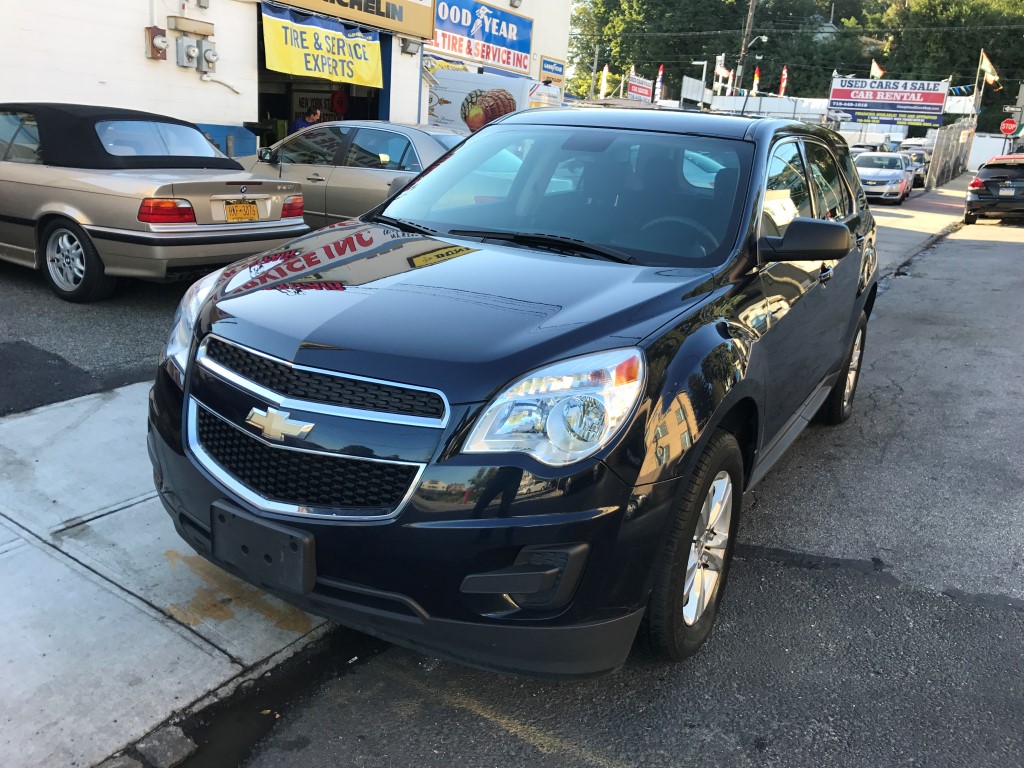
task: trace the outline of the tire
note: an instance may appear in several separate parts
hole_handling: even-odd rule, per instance
[[[964,216],[964,225],[972,225],[976,223],[978,218],[977,214],[965,213]]]
[[[82,303],[101,300],[110,296],[116,286],[116,279],[105,274],[104,266],[92,241],[82,228],[70,220],[61,219],[49,223],[41,232],[39,243],[40,254],[45,282],[59,298],[69,302]]]
[[[851,347],[844,361],[841,374],[818,412],[818,420],[826,424],[837,425],[849,419],[853,411],[853,403],[859,381],[865,347],[867,318],[862,311],[858,322]]]
[[[655,582],[649,602],[646,627],[648,644],[653,655],[664,661],[679,661],[695,653],[710,636],[727,579],[732,557],[743,492],[743,457],[733,434],[719,430],[714,433],[703,451],[687,484],[669,532],[665,550],[657,569]],[[728,519],[724,521],[725,537],[713,527],[716,519],[723,524],[722,516],[728,514]],[[700,600],[699,585],[706,587],[706,599]],[[687,587],[687,572],[692,569],[693,575],[689,591]],[[693,569],[690,562],[700,565]]]

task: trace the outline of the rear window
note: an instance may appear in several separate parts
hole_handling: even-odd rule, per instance
[[[225,157],[202,133],[190,126],[152,121],[132,120],[128,121],[101,121],[96,123],[95,129],[105,151],[110,155],[120,157],[138,156],[155,157]]]
[[[1024,179],[1024,163],[1006,163],[1002,164],[992,164],[982,167],[979,171],[978,176],[982,179],[998,179],[1019,180]]]
[[[454,134],[432,134],[433,138],[446,149],[450,149],[457,145],[466,137]]]

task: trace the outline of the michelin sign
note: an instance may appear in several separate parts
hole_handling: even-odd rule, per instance
[[[435,33],[431,46],[447,54],[476,61],[529,75],[531,55],[533,20],[515,13],[475,0],[439,0],[436,4]]]

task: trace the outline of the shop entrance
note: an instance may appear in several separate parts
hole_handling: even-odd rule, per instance
[[[387,119],[389,107],[386,95],[390,88],[390,65],[391,35],[380,33],[383,77],[383,89],[293,75],[267,69],[261,17],[257,26],[258,54],[258,106],[259,122],[245,125],[258,136],[259,146],[268,146],[287,136],[294,120],[303,115],[310,106],[320,108],[321,122],[339,120]]]

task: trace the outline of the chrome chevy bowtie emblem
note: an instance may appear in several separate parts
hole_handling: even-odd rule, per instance
[[[252,407],[245,422],[261,430],[263,437],[271,440],[282,441],[286,436],[300,439],[304,439],[314,427],[313,423],[302,422],[288,419],[290,413],[269,407],[266,412]]]
[[[247,186],[244,185],[240,187],[240,192],[244,194],[245,193],[247,192]]]

